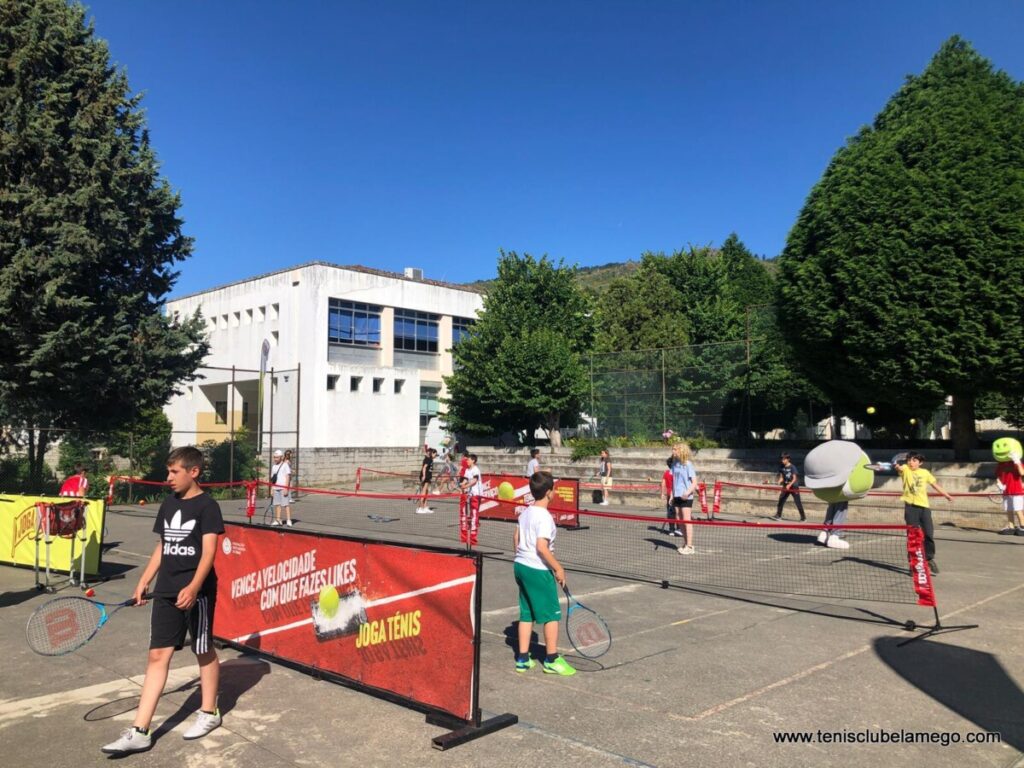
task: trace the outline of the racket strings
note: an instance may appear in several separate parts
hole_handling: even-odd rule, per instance
[[[36,610],[30,618],[26,628],[26,637],[31,648],[36,652],[43,655],[60,655],[71,652],[87,641],[98,628],[103,612],[99,606],[86,599],[69,597],[54,600]]]
[[[595,658],[607,652],[611,644],[611,635],[605,622],[594,612],[584,607],[577,605],[570,610],[566,619],[566,631],[571,643],[580,654],[590,658]]]

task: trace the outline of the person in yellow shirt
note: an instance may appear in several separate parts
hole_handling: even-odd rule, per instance
[[[935,558],[934,530],[928,495],[928,485],[932,486],[949,501],[952,502],[952,497],[938,483],[932,473],[921,467],[924,457],[919,453],[913,452],[908,454],[905,464],[894,463],[894,468],[898,471],[903,483],[903,490],[901,498],[904,502],[904,516],[906,525],[922,528],[924,534],[925,552],[932,574],[937,574],[939,570]]]

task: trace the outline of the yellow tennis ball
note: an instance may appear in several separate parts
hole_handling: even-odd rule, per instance
[[[866,412],[870,415],[870,414],[874,414],[876,412],[876,408],[873,406],[869,406],[866,408]]]
[[[327,585],[321,589],[318,600],[319,610],[326,618],[333,618],[338,611],[340,600],[337,589],[332,585]]]
[[[509,501],[513,499],[515,495],[514,487],[509,481],[504,481],[498,485],[498,498],[505,501]]]

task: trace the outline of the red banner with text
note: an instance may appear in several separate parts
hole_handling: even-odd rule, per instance
[[[474,591],[478,586],[477,559],[458,551],[438,551],[300,532],[228,524],[217,555],[218,597],[213,634],[222,639],[403,697],[468,720],[474,718]]]
[[[482,478],[484,488],[483,497],[480,507],[480,518],[489,519],[516,520],[521,512],[534,502],[527,477],[498,474],[485,474]],[[557,525],[567,527],[579,527],[579,481],[575,479],[555,479],[554,489],[548,509]]]
[[[908,559],[914,588],[918,598],[917,604],[921,606],[936,607],[936,602],[931,577],[931,573],[924,549],[924,534],[921,528],[910,526],[907,532]]]

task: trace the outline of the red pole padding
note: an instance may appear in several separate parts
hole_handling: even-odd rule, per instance
[[[708,516],[708,510],[706,490],[706,483],[702,481],[699,483],[698,488],[699,501],[702,514],[706,517]]]
[[[924,534],[921,528],[912,525],[907,532],[907,545],[910,570],[913,581],[913,587],[918,596],[918,606],[935,607],[936,603],[930,569],[924,550]]]
[[[714,487],[713,494],[712,518],[717,517],[720,511],[721,505],[722,482],[716,480]]]
[[[361,467],[356,469],[355,482],[355,490],[358,492],[361,486]]]
[[[257,493],[258,485],[256,481],[248,481],[245,483],[246,493],[246,514],[248,518],[252,518],[255,513]]]

